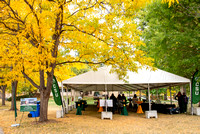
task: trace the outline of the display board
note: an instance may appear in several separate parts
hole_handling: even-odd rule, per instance
[[[107,107],[113,107],[113,100],[106,100],[100,99],[100,107],[105,107],[107,103]]]
[[[20,101],[21,102],[20,105],[20,111],[22,112],[24,112],[29,111],[27,112],[32,111],[37,111],[37,98],[21,98]]]

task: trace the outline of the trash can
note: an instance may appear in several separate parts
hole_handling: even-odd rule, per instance
[[[29,112],[28,117],[39,117],[40,115],[40,101],[37,101],[37,111],[30,111],[30,114]]]

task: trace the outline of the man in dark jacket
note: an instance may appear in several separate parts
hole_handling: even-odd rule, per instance
[[[112,112],[114,115],[116,108],[117,110],[117,99],[114,95],[113,93],[110,97],[111,100],[112,98],[113,102]]]

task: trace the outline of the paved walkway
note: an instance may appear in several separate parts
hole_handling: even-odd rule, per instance
[[[0,128],[0,134],[4,134],[4,133],[1,127]]]

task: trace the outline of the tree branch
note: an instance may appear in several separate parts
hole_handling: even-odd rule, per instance
[[[25,0],[23,1],[28,5],[36,19],[38,27],[39,25],[39,19],[37,15],[34,10],[33,6],[29,5],[31,4],[27,2],[29,1]]]
[[[109,14],[110,12],[107,8],[102,5],[103,4],[105,3],[101,2],[100,3],[96,0],[96,1],[100,7],[101,7],[107,11]]]
[[[11,28],[4,23],[5,22],[0,22],[1,23],[6,27],[4,28],[6,28],[11,31],[16,32],[18,32],[18,30]]]
[[[25,38],[29,40],[29,41],[34,47],[38,47],[37,43],[38,45],[38,43],[36,39],[32,37],[27,33],[25,37]],[[33,39],[28,39],[31,37]]]
[[[77,26],[69,24],[64,24],[62,25],[70,26],[74,27],[74,28],[80,32],[81,32],[94,37],[99,40],[109,45],[107,42],[98,37],[97,37],[92,33],[96,32],[94,31],[91,33],[89,33],[85,31],[78,28]]]
[[[4,32],[0,32],[0,34],[3,34],[14,35],[16,36],[18,34],[14,33]]]
[[[86,10],[94,7],[97,3],[93,4],[92,6],[81,9],[77,10],[69,16],[68,15],[67,19],[71,17],[80,11]]]
[[[39,86],[26,74],[25,73],[23,70],[22,73],[27,80],[29,80],[30,83],[38,89],[41,87]]]
[[[111,60],[114,60],[112,58],[108,58],[107,60],[100,62],[90,62],[84,61],[86,62],[80,61],[68,61],[55,64],[58,65],[69,63],[76,63],[89,64],[100,64],[105,63]]]
[[[20,19],[15,11],[11,8],[10,3],[8,3],[4,0],[0,0],[3,2],[9,7],[15,18],[19,21],[24,24],[24,22]]]

